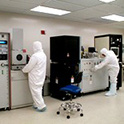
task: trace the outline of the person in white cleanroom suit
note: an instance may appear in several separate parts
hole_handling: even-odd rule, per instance
[[[101,49],[100,53],[101,53],[104,58],[104,59],[101,63],[97,65],[93,68],[90,70],[95,71],[104,67],[105,66],[107,66],[108,74],[110,78],[110,87],[109,91],[104,95],[109,96],[117,95],[116,94],[116,88],[117,82],[117,78],[119,71],[119,65],[118,60],[115,54],[112,50],[107,50],[106,48],[102,48],[104,49]]]
[[[28,63],[22,70],[24,73],[28,73],[29,83],[29,85],[32,96],[34,102],[33,107],[34,108],[38,111],[42,112],[46,110],[46,106],[44,102],[44,100],[42,96],[42,89],[44,84],[46,72],[46,56],[42,48],[42,46],[41,42],[37,41],[36,40],[33,44],[33,49],[34,53],[31,57]]]

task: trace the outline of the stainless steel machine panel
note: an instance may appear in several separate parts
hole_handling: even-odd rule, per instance
[[[23,29],[19,28],[13,28],[11,32],[11,38],[12,46],[12,50],[19,50],[23,49]]]
[[[23,72],[19,70],[20,71],[11,71],[11,75],[12,89],[12,109],[17,108],[23,107],[27,106],[32,105],[33,102],[29,87],[28,80],[28,75],[23,73]]]
[[[0,66],[1,64],[0,69],[0,108],[4,108],[9,107],[9,80],[8,77],[9,79],[8,74],[8,67],[4,65],[7,65],[7,62],[5,61],[0,61]]]
[[[12,51],[12,65],[16,65],[17,64],[21,65],[22,64],[26,64],[26,53],[23,53],[23,51]]]
[[[107,88],[109,84],[108,83],[108,76],[107,72],[106,67],[103,68],[96,71],[97,72],[92,72],[89,70],[95,66],[95,65],[100,63],[103,60],[98,58],[97,58],[94,58],[90,59],[82,59],[81,62],[81,70],[83,73],[83,75],[81,84],[80,88],[81,87],[83,93],[86,93],[95,91],[102,90]]]
[[[10,37],[9,33],[0,33],[0,108],[9,108],[10,110],[11,106],[10,103],[11,99],[10,86],[11,88],[10,75]]]

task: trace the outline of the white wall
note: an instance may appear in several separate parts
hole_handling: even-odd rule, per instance
[[[39,40],[42,42],[43,46],[43,48],[46,54],[48,59],[47,70],[47,75],[49,75],[49,71],[50,67],[49,64],[50,62],[49,57],[50,59],[49,53],[50,47],[49,45],[51,36],[64,35],[62,34],[71,35],[76,35],[81,37],[81,45],[82,45],[86,48],[90,46],[94,46],[94,36],[98,35],[109,34],[120,34],[124,35],[124,30],[98,26],[92,25],[87,25],[87,24],[70,21],[57,19],[51,18],[40,17],[27,15],[18,14],[8,13],[4,13],[0,12],[0,32],[7,32],[11,29],[14,28],[22,28],[24,33],[24,48],[26,48],[28,54],[32,54],[33,53],[32,49],[32,45],[33,41]],[[41,35],[40,32],[41,30],[45,30],[46,34],[47,35]]]

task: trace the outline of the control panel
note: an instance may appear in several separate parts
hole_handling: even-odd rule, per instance
[[[8,37],[10,37],[9,33],[0,33],[0,83],[1,81],[0,86],[0,108],[9,108],[10,106],[10,54],[9,50],[10,52],[10,46],[9,48],[10,44],[9,40],[10,38]]]
[[[85,73],[89,73],[91,68],[95,67],[94,66],[99,64],[100,62],[101,64],[102,59],[82,59],[81,62],[81,71],[83,71]]]
[[[92,68],[96,65],[97,65],[102,62],[102,59],[98,58],[92,58],[88,59],[83,59],[81,60],[81,64],[80,71],[84,72],[83,73],[83,75],[81,84],[80,88],[81,87],[83,93],[90,92],[98,90],[106,89],[108,85],[108,76],[106,67],[105,67],[94,72],[91,71],[91,67]]]

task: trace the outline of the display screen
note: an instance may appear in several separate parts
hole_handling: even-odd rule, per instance
[[[117,55],[115,56],[119,56],[119,48],[117,47],[111,47],[111,50]]]
[[[0,60],[7,60],[7,54],[0,54]]]
[[[2,45],[7,44],[7,41],[5,40],[0,40],[0,44],[4,44]]]

